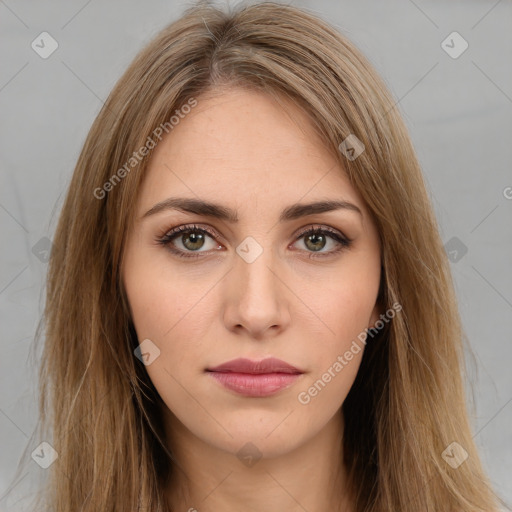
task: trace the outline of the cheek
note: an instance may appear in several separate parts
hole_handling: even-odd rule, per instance
[[[191,387],[189,380],[191,375],[197,375],[203,371],[205,346],[208,341],[208,331],[212,324],[214,311],[210,304],[217,299],[213,289],[207,294],[212,285],[202,280],[192,278],[190,274],[174,271],[170,274],[169,267],[161,264],[153,258],[149,264],[144,263],[151,260],[141,251],[126,258],[124,283],[137,336],[140,343],[148,339],[158,347],[159,354],[145,369],[156,390],[169,409],[181,413],[186,412],[184,420],[191,414],[204,420],[200,409],[193,411],[193,402],[188,391]]]
[[[348,292],[338,289],[329,294],[329,301],[325,302],[319,310],[325,313],[323,319],[328,328],[323,329],[322,335],[315,338],[315,346],[313,352],[309,346],[312,362],[312,370],[300,387],[297,394],[297,403],[303,408],[307,418],[313,422],[315,417],[325,422],[341,407],[354,382],[360,366],[365,347],[364,339],[361,335],[368,326],[368,321],[374,304],[372,296],[368,297],[367,291],[358,296],[353,288]]]
[[[130,306],[133,320],[139,339],[149,338],[155,341],[161,349],[167,350],[169,345],[175,345],[182,340],[190,340],[203,339],[204,332],[212,322],[210,316],[215,312],[211,306],[215,294],[209,291],[215,282],[210,283],[203,272],[183,271],[171,266],[166,258],[161,255],[157,258],[149,251],[139,250],[126,259],[124,283]]]
[[[310,339],[315,340],[314,361],[314,370],[301,388],[302,396],[298,395],[299,403],[304,405],[309,404],[316,408],[334,411],[333,406],[340,407],[356,377],[365,348],[365,330],[371,325],[370,318],[375,307],[380,279],[380,265],[362,267],[360,266],[349,267],[338,273],[336,278],[322,284],[321,291],[317,288],[315,294],[309,294],[311,308],[319,313],[320,321],[314,323],[318,328],[316,335],[310,330]]]
[[[194,379],[202,375],[205,364],[205,354],[214,353],[216,343],[211,334],[220,299],[214,278],[205,278],[206,273],[188,269],[180,271],[175,265],[173,269],[165,257],[156,257],[143,249],[128,254],[125,262],[124,283],[132,314],[132,318],[139,342],[148,339],[158,347],[159,355],[145,369],[159,394],[170,410],[200,417],[203,422],[204,411],[200,409],[192,411],[193,404],[189,393],[195,386]]]
[[[372,267],[347,266],[332,279],[322,282],[322,286],[316,289],[315,295],[308,294],[312,301],[311,308],[315,311],[319,311],[318,316],[322,321],[317,323],[322,331],[321,337],[323,349],[322,353],[332,358],[333,352],[343,352],[348,349],[353,341],[371,325],[371,316],[376,304],[380,280],[380,266]]]

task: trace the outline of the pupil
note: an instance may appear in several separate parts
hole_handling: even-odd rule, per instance
[[[309,245],[309,241],[313,241],[313,245],[312,250],[315,251],[321,250],[325,245],[325,236],[321,234],[311,234],[313,235],[309,235],[306,239],[306,244],[310,249]],[[315,245],[315,240],[317,244],[320,239],[321,246],[319,247]]]
[[[204,242],[204,235],[201,233],[190,233],[183,236],[182,241],[185,247],[186,247],[191,250],[196,250],[202,247],[202,246]],[[191,240],[192,247],[190,244],[186,243],[186,240]]]

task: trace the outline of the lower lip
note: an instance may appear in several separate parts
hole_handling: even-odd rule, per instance
[[[270,396],[292,385],[302,374],[271,373],[265,374],[253,374],[230,372],[207,372],[225,387],[242,395],[252,397],[263,397]]]

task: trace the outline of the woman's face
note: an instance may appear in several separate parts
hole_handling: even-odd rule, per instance
[[[234,454],[248,446],[269,458],[283,454],[307,442],[341,417],[337,414],[356,377],[363,351],[358,336],[378,320],[377,300],[381,266],[378,235],[360,195],[350,184],[335,158],[324,148],[306,115],[286,99],[284,109],[267,95],[232,88],[215,96],[202,96],[154,150],[136,207],[136,222],[129,235],[122,267],[123,280],[147,372],[167,408],[164,412],[169,432],[180,431],[182,436]],[[283,360],[301,373],[281,373],[283,368],[258,369],[268,374],[252,375],[231,366],[231,372],[208,370],[241,357],[256,362],[272,357]],[[353,206],[315,212],[308,204],[340,200]],[[171,234],[177,227],[186,231]],[[322,232],[307,233],[318,227]]]

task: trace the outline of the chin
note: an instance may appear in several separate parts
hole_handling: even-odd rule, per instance
[[[221,422],[228,432],[219,427],[212,436],[213,431],[209,429],[199,434],[203,441],[210,445],[241,458],[245,455],[267,459],[274,458],[285,454],[295,449],[314,435],[315,431],[304,431],[304,422],[297,421],[298,418],[293,419],[293,413],[287,418],[289,412],[269,413],[258,411],[253,414],[248,412],[242,419],[240,411],[236,411],[233,420]]]

